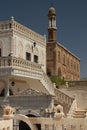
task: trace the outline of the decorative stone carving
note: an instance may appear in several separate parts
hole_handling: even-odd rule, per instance
[[[57,105],[56,107],[55,105],[53,109],[55,113],[54,114],[54,118],[57,120],[63,119],[61,118],[64,117],[63,107],[61,105]]]
[[[4,109],[4,113],[3,118],[6,119],[10,119],[10,117],[12,117],[15,111],[15,109],[10,106],[6,106]]]

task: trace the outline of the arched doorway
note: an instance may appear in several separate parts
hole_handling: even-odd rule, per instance
[[[20,121],[19,124],[19,130],[31,130],[31,129],[24,121]],[[41,130],[41,125],[40,124],[36,124],[36,126],[37,130]],[[35,115],[29,114],[25,116],[32,117],[36,117],[37,118]]]
[[[19,130],[31,130],[31,129],[25,122],[21,121],[19,123]]]

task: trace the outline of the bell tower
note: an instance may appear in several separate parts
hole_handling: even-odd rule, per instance
[[[48,14],[48,42],[51,42],[56,41],[56,29],[57,31],[56,22],[56,12],[54,7],[50,7]]]

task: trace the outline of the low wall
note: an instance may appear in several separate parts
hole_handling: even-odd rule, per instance
[[[13,130],[13,120],[12,119],[8,120],[6,120],[0,119],[0,130]]]
[[[61,120],[56,120],[53,118],[30,118],[30,120],[32,123],[33,124],[41,124],[41,130],[47,130],[45,129],[50,130],[87,130],[87,119],[85,118],[72,118],[74,119],[68,118],[64,118]]]
[[[61,126],[62,129],[59,130],[87,130],[87,119],[83,118],[75,118],[71,119],[67,118],[66,119],[62,119],[61,122],[62,123],[58,125],[62,125]]]
[[[87,86],[87,80],[82,80],[78,81],[68,81],[69,86],[78,86],[76,85],[83,86]]]

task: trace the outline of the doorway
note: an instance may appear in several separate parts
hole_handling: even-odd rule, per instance
[[[31,130],[31,129],[25,122],[21,121],[19,123],[19,130]],[[37,130],[41,130],[41,124],[36,124],[36,126]],[[35,115],[29,114],[25,116],[32,117],[36,117],[37,118]]]

